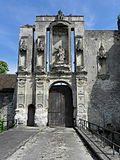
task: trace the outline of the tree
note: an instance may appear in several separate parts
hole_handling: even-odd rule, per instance
[[[8,65],[5,61],[0,61],[0,74],[5,74],[8,70],[9,72]]]

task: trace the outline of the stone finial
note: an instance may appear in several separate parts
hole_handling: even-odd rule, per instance
[[[60,10],[59,9],[58,14],[56,17],[57,20],[63,20],[64,16],[63,12]]]

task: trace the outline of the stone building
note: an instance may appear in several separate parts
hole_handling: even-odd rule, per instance
[[[69,127],[78,124],[80,118],[85,119],[103,126],[112,123],[117,128],[120,124],[120,66],[120,32],[116,30],[84,30],[84,17],[77,15],[64,15],[60,9],[57,15],[41,15],[36,17],[36,25],[24,25],[20,27],[19,44],[19,51],[17,79],[17,105],[15,118],[19,124],[23,125],[36,126],[46,125],[51,126],[67,126]],[[118,18],[118,27],[120,30],[120,23]]]
[[[16,84],[17,76],[13,74],[1,74],[0,77],[0,119],[2,119],[7,122],[8,120],[8,123],[4,123],[5,127],[7,124],[7,126],[11,126],[14,122],[15,111],[16,103],[16,91],[15,87],[16,89]]]

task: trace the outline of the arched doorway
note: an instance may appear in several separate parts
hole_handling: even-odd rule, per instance
[[[70,87],[64,83],[57,83],[55,84],[50,88],[49,93],[49,102],[48,119],[48,125],[51,126],[59,126],[72,127],[73,125],[73,106],[72,91]]]
[[[35,110],[35,106],[31,104],[31,105],[28,106],[28,115],[27,126],[34,126],[34,122]]]

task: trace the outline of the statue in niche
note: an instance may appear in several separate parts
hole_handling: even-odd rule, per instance
[[[61,47],[63,46],[59,45],[59,48],[55,48],[56,51],[54,52],[56,53],[55,58],[57,63],[64,63],[65,57],[65,49]]]
[[[83,51],[83,41],[81,37],[80,39],[78,39],[76,47],[77,52]]]
[[[77,59],[78,69],[79,71],[83,70],[84,66],[84,62],[83,49],[83,39],[84,38],[80,37],[78,39],[77,37],[76,43],[76,47]]]
[[[19,68],[22,72],[23,71],[26,69],[26,60],[27,48],[27,44],[26,39],[21,39],[20,41],[20,45],[19,49],[20,53],[19,62]]]
[[[38,54],[42,52],[44,52],[44,45],[42,41],[40,40],[42,39],[37,39],[37,48]]]
[[[42,61],[43,61],[44,45],[43,41],[39,38],[38,37],[36,44],[36,46],[37,58],[36,63],[37,69],[40,70],[43,63]]]
[[[101,42],[101,46],[100,46],[97,58],[98,58],[98,75],[103,75],[103,76],[107,75],[107,63],[106,65],[107,53],[106,53],[104,48]]]

